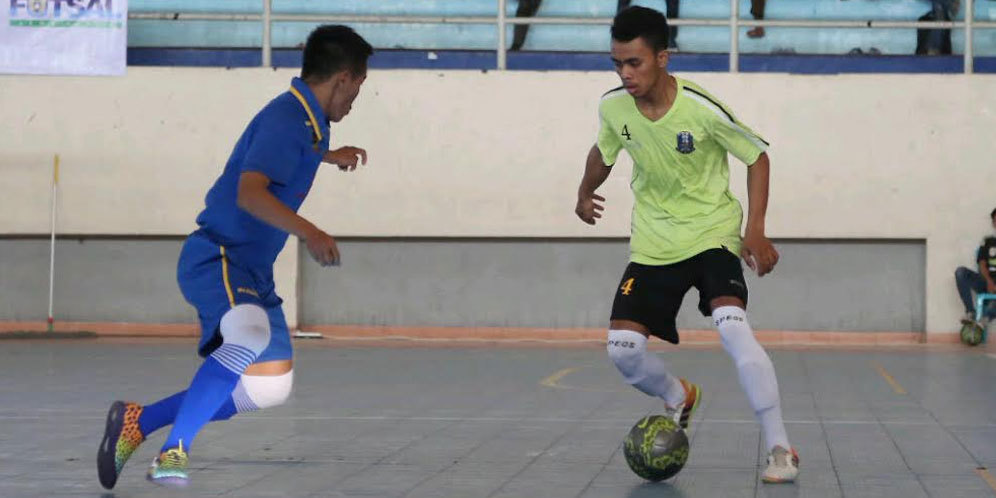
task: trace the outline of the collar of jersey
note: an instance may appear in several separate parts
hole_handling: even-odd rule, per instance
[[[314,132],[316,144],[321,142],[324,139],[323,128],[320,123],[326,123],[328,120],[312,91],[304,82],[301,78],[295,77],[291,81],[290,93],[299,101],[306,112]]]

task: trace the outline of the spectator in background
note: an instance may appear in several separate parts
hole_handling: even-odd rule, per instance
[[[985,237],[982,244],[977,251],[976,257],[978,273],[965,267],[959,267],[955,273],[957,287],[965,308],[965,316],[962,321],[974,321],[975,311],[973,293],[996,293],[996,232],[992,236]],[[996,208],[990,214],[992,226],[996,230]]]
[[[951,54],[951,29],[918,29],[916,55],[934,55]],[[921,21],[953,21],[960,9],[960,0],[931,0],[932,10],[917,20]]]
[[[516,12],[516,17],[533,17],[539,9],[542,0],[519,0]],[[527,24],[518,24],[514,25],[513,40],[510,51],[520,51],[524,43],[530,26]]]
[[[764,19],[764,13],[766,0],[751,0],[751,14],[755,20],[760,20]],[[751,38],[761,38],[765,36],[765,27],[757,26],[747,32],[747,36]]]
[[[540,7],[542,0],[519,0],[516,12],[516,17],[534,17]],[[521,50],[525,42],[530,25],[526,24],[516,24],[513,31],[513,40],[509,51],[517,51]],[[679,17],[679,0],[666,0],[667,18],[674,19]],[[673,50],[677,49],[677,44],[676,39],[678,28],[674,26],[669,26],[669,34],[668,47]],[[630,6],[632,0],[618,0],[617,7],[617,12],[621,11]],[[763,18],[763,12],[764,0],[753,0],[753,3],[760,3]],[[762,30],[760,36],[763,36],[763,28],[758,28]]]
[[[666,0],[666,19],[677,19],[679,16],[679,0]],[[677,50],[678,46],[676,40],[678,29],[676,26],[669,26],[669,31],[668,48],[671,50]],[[632,1],[633,0],[618,0],[617,7],[617,13],[629,7]]]

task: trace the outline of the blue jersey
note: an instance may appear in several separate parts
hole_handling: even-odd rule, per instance
[[[262,272],[270,273],[275,259],[285,244],[288,234],[259,220],[237,206],[237,193],[240,176],[243,172],[252,171],[260,172],[270,179],[269,191],[283,203],[296,212],[304,201],[312,185],[316,172],[329,145],[329,122],[315,96],[301,79],[293,78],[290,90],[275,98],[255,116],[239,139],[222,173],[206,196],[206,207],[197,218],[200,233],[219,245],[224,246],[229,259]]]

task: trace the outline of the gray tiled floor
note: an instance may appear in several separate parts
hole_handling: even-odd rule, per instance
[[[996,496],[975,468],[996,465],[996,361],[978,353],[771,351],[778,372],[789,434],[802,456],[803,474],[795,485],[770,486],[759,483],[760,435],[730,362],[721,350],[686,350],[662,353],[676,371],[702,384],[707,394],[692,426],[692,451],[688,465],[673,481],[659,484],[646,484],[629,471],[618,448],[629,426],[642,415],[661,410],[661,404],[623,386],[600,349],[453,349],[308,347],[298,350],[295,394],[289,405],[207,427],[192,449],[192,487],[183,493],[158,489],[143,481],[143,470],[165,435],[157,432],[136,454],[113,493],[105,493],[97,484],[93,462],[107,404],[116,397],[148,402],[182,388],[198,363],[185,344],[50,343],[2,341],[0,349],[0,497],[43,496],[130,496],[533,497],[928,497],[951,498]],[[566,368],[574,368],[550,387],[540,381]],[[877,368],[892,376],[905,395],[889,384]]]

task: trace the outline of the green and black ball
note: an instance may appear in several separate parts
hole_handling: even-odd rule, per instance
[[[684,466],[689,456],[689,442],[686,434],[674,420],[662,415],[652,415],[641,419],[632,428],[624,441],[624,454],[629,467],[639,476],[650,481],[660,481],[676,475]]]
[[[981,324],[974,321],[964,321],[960,332],[960,336],[963,343],[972,346],[976,346],[982,342],[984,335],[984,330]]]

